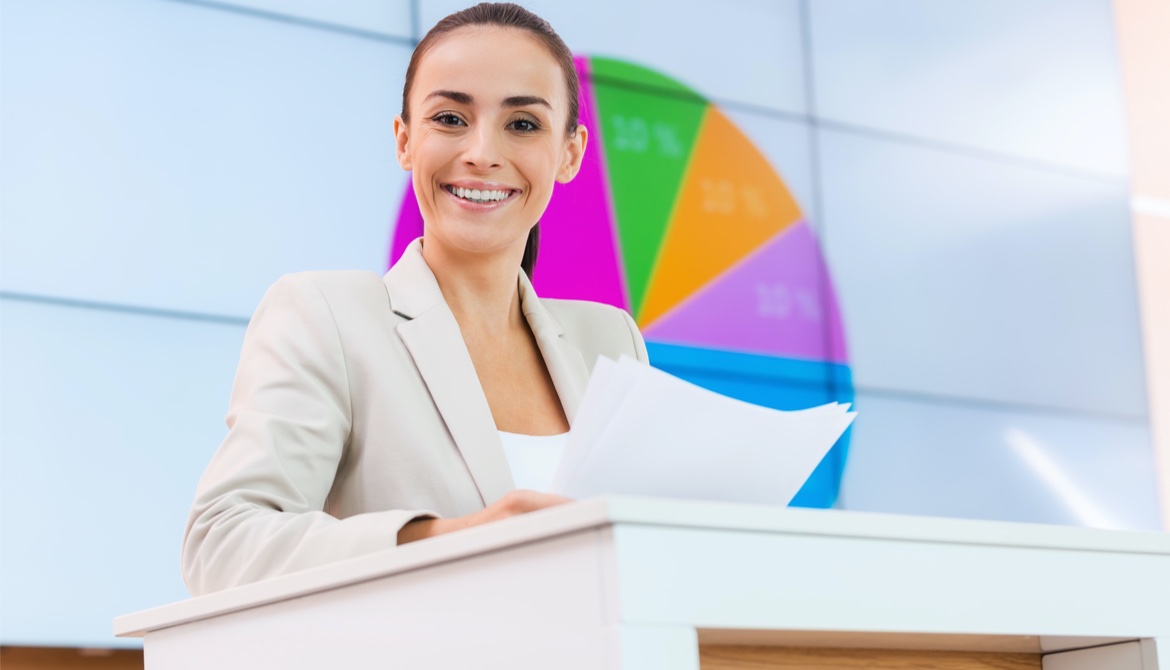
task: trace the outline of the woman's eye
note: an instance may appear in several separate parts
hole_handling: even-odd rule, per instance
[[[441,125],[454,126],[460,125],[464,122],[459,117],[454,114],[448,113],[442,113],[432,117],[432,121]]]
[[[517,119],[509,124],[509,127],[515,130],[523,132],[533,132],[539,130],[540,126],[535,122],[529,119]]]

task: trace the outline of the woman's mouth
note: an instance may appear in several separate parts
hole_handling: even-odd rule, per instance
[[[519,191],[512,189],[487,189],[467,188],[446,184],[442,188],[458,199],[471,204],[486,205],[500,203],[510,198]]]

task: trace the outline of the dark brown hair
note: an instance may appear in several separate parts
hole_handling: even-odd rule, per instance
[[[564,42],[544,19],[514,3],[499,3],[483,2],[470,8],[448,15],[431,28],[418,44],[413,52],[406,71],[401,114],[402,120],[409,123],[409,97],[417,67],[422,57],[442,36],[464,27],[490,25],[523,30],[540,40],[562,70],[568,96],[569,112],[565,131],[571,136],[576,132],[579,115],[579,103],[578,99],[579,81],[572,53]],[[539,243],[539,222],[530,230],[521,264],[522,268],[531,279],[536,260]]]

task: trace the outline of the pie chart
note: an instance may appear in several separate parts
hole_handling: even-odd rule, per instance
[[[653,365],[699,385],[753,403],[781,409],[798,409],[832,401],[853,402],[853,389],[840,313],[829,274],[814,231],[776,168],[718,106],[680,82],[639,65],[593,55],[575,59],[580,77],[581,122],[591,133],[581,172],[569,184],[558,184],[541,224],[540,246],[532,283],[540,297],[594,300],[621,307],[633,315],[645,337]],[[852,428],[834,446],[791,504],[827,508],[836,501]],[[424,227],[415,197],[408,181],[392,236],[391,265]]]

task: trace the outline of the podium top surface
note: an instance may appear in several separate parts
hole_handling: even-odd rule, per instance
[[[1170,558],[1170,533],[1123,531],[1019,523],[879,514],[847,511],[782,508],[724,503],[621,497],[608,497],[585,500],[398,547],[248,585],[117,617],[114,622],[115,635],[134,638],[153,631],[294,598],[590,529],[631,526],[791,536],[828,537],[923,544],[1042,549],[1108,554],[1145,555]]]

